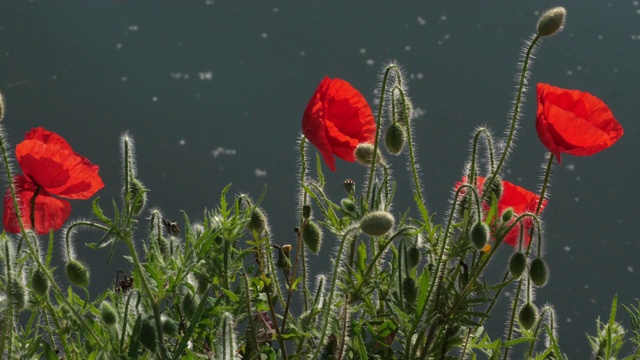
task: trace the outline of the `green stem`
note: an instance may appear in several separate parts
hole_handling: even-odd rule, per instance
[[[404,124],[407,137],[407,141],[409,160],[416,194],[420,203],[426,206],[422,192],[422,188],[418,173],[417,162],[413,141],[412,130],[410,123],[409,115],[407,110],[406,99],[404,92],[399,86],[394,87],[399,90],[402,101],[404,116],[406,120]]]

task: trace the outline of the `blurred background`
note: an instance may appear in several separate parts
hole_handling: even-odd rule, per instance
[[[590,352],[585,333],[595,334],[597,316],[607,319],[612,298],[617,293],[621,304],[637,305],[640,265],[636,218],[639,139],[637,122],[640,70],[640,7],[637,1],[594,2],[510,1],[417,2],[366,1],[164,1],[0,1],[0,90],[5,94],[7,110],[3,124],[14,146],[30,128],[42,126],[65,137],[76,151],[98,165],[106,187],[98,193],[107,212],[112,198],[121,198],[120,135],[127,130],[136,140],[139,177],[149,189],[149,206],[160,208],[168,219],[181,221],[183,210],[193,222],[201,220],[204,208],[215,208],[222,188],[231,182],[231,193],[246,192],[257,198],[266,185],[268,190],[262,205],[267,210],[276,243],[293,243],[296,224],[297,164],[296,143],[305,106],[323,76],[344,78],[361,91],[373,106],[381,68],[392,59],[404,67],[409,83],[409,93],[419,117],[414,121],[428,207],[442,223],[454,182],[460,178],[471,134],[475,126],[486,125],[498,136],[503,133],[514,92],[520,49],[535,29],[539,14],[550,6],[565,5],[569,14],[564,32],[543,40],[535,59],[517,142],[504,179],[531,190],[538,189],[545,150],[535,133],[535,84],[541,82],[590,92],[607,102],[626,133],[612,148],[590,157],[580,158],[566,155],[553,172],[550,202],[545,210],[546,258],[551,270],[550,284],[537,292],[537,304],[552,303],[557,310],[561,348],[572,358],[584,358]],[[118,269],[130,270],[120,249],[110,264],[105,263],[107,250],[95,252],[78,243],[80,258],[92,267],[92,293],[110,287]],[[328,192],[337,202],[343,196],[341,184],[348,177],[361,184],[365,168],[338,160],[336,174],[324,167]],[[413,205],[404,158],[394,158],[392,164],[398,184],[395,210],[402,213]],[[509,293],[489,324],[494,338],[502,333]],[[504,247],[487,275],[497,280],[504,271],[510,248]],[[312,265],[325,266],[337,239],[327,236],[322,254],[311,259]],[[90,217],[90,201],[73,201],[74,217]],[[78,242],[98,242],[96,232],[78,235]],[[629,329],[626,314],[620,310],[619,317]]]

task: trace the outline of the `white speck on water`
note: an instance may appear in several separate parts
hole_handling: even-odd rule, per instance
[[[222,147],[219,147],[211,151],[214,158],[216,158],[221,155],[236,155],[236,150],[234,149],[226,149]]]
[[[275,13],[279,12],[279,8],[275,7],[277,8],[273,8],[273,12]]]
[[[636,13],[639,14],[640,14],[640,9],[636,10]]]
[[[576,181],[581,181],[581,176],[576,176]]]
[[[575,197],[574,200],[575,202],[579,202],[580,201],[579,197]]]
[[[572,249],[568,246],[564,246],[564,250],[568,252],[569,251]]]
[[[211,81],[213,77],[213,75],[211,71],[206,71],[204,72],[199,72],[198,75],[200,80],[207,81]]]
[[[174,79],[179,80],[179,79],[183,79],[184,75],[185,74],[179,73],[171,73],[171,77]]]
[[[423,79],[424,76],[423,73],[419,73],[415,74],[411,73],[413,74],[410,74],[410,79],[416,79],[420,80]]]
[[[411,46],[410,45],[406,45],[408,46],[405,46],[405,51],[410,51],[411,50]]]
[[[205,3],[207,5],[212,5],[216,2],[213,0],[206,0]]]
[[[627,269],[629,273],[633,273],[634,272],[634,268],[633,270],[632,266],[629,265],[627,268]]]
[[[268,36],[268,34],[267,33],[263,33],[262,32],[261,37],[266,39]]]
[[[138,31],[139,29],[140,28],[136,25],[131,25],[126,28],[130,31]]]
[[[570,171],[574,171],[575,169],[575,165],[573,164],[569,164],[565,166],[565,169]]]
[[[578,71],[582,71],[583,70],[582,66],[578,65],[577,67],[576,65],[576,70]]]
[[[585,289],[588,289],[589,287],[588,283],[587,285],[586,283],[584,286]]]
[[[601,40],[605,37],[602,35],[598,35],[597,38],[599,40]]]
[[[154,96],[153,95],[152,100],[153,102],[157,102],[159,99],[158,97]]]
[[[122,43],[117,43],[116,45],[116,49],[118,50],[122,48],[123,44],[122,46]]]
[[[126,82],[128,80],[127,76],[122,76],[121,79],[122,82]]]
[[[184,146],[186,144],[186,140],[184,139],[180,139],[179,141],[179,145]]]
[[[445,21],[447,20],[447,16],[445,15],[441,15],[440,18],[441,21]]]
[[[638,6],[639,5],[639,1],[633,1],[632,3],[634,6]]]
[[[367,59],[366,62],[367,65],[372,66],[374,65],[374,60],[372,59]]]
[[[426,25],[427,22],[426,19],[425,19],[420,16],[417,19],[418,23],[422,26]]]
[[[360,48],[359,51],[360,54],[366,54],[367,51],[366,48]]]
[[[258,177],[265,177],[267,176],[267,172],[266,170],[258,169],[256,168],[254,171],[255,176]]]
[[[305,51],[301,51],[300,54],[300,56],[305,56],[306,52],[305,54]]]
[[[572,70],[568,70],[567,69],[566,74],[570,76],[573,75],[573,71]]]
[[[572,321],[572,319],[571,318],[567,318],[566,321],[567,323],[571,323]]]

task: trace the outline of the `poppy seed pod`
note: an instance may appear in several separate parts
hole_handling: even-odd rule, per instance
[[[525,254],[521,252],[515,252],[511,257],[509,263],[509,270],[513,277],[517,279],[522,275],[526,268],[527,258]]]
[[[33,271],[31,278],[31,288],[34,292],[40,296],[44,296],[47,292],[49,288],[49,282],[45,274],[42,270],[38,268]]]
[[[111,304],[107,301],[103,301],[100,305],[100,315],[103,322],[107,325],[114,325],[117,320],[117,313],[116,311]]]
[[[354,202],[351,199],[345,198],[341,200],[341,204],[343,209],[350,212],[354,212],[356,210],[356,206]]]
[[[404,130],[399,122],[394,122],[386,129],[385,138],[385,143],[387,150],[390,154],[398,155],[402,152],[406,139],[406,135]]]
[[[85,288],[89,285],[89,272],[87,268],[77,260],[69,260],[65,267],[65,273],[69,281],[74,285]]]
[[[482,221],[478,221],[478,222],[474,224],[471,230],[471,241],[475,247],[479,250],[483,249],[487,243],[489,236],[489,232],[490,230],[488,225]]]
[[[364,216],[361,221],[360,225],[360,229],[365,233],[371,236],[380,236],[384,235],[389,232],[394,225],[395,221],[393,215],[385,211],[373,211]]]
[[[347,194],[347,195],[351,195],[355,190],[355,184],[354,180],[350,179],[345,179],[343,182],[343,186]]]
[[[537,34],[540,36],[550,36],[562,30],[565,22],[566,14],[566,9],[562,7],[555,7],[546,11],[539,19],[537,25]]]
[[[322,243],[323,234],[319,226],[313,221],[309,221],[304,227],[302,231],[302,237],[304,242],[310,251],[314,254],[316,254],[320,251]]]
[[[356,147],[355,152],[355,157],[360,164],[369,165],[373,164],[374,145],[369,143],[361,143]],[[379,149],[376,153],[376,163],[382,163],[382,158]]]
[[[140,328],[140,341],[150,352],[155,352],[157,347],[157,332],[155,326],[154,320],[152,316],[148,316],[143,319],[142,320]]]
[[[539,287],[545,286],[548,281],[549,275],[548,267],[545,261],[541,258],[537,257],[531,262],[529,270],[529,275],[531,280],[533,284]]]
[[[527,302],[520,309],[518,317],[521,327],[526,330],[530,330],[538,319],[538,309],[531,302]]]

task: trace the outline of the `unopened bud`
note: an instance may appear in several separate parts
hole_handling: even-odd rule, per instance
[[[255,207],[252,212],[250,218],[247,228],[251,231],[255,231],[258,235],[262,235],[267,228],[267,219],[263,211],[259,207]]]
[[[302,214],[304,219],[309,219],[311,215],[311,206],[307,204],[304,204],[302,210]]]
[[[417,247],[413,246],[409,248],[408,247],[406,259],[408,268],[411,269],[415,268],[418,264],[420,260],[421,256],[420,250]]]
[[[291,245],[282,245],[278,250],[279,254],[278,259],[276,265],[278,268],[287,271],[289,271],[292,267],[289,254],[291,250]]]
[[[506,223],[510,221],[513,217],[514,216],[514,212],[512,208],[507,208],[502,214],[501,218],[504,223]]]
[[[196,307],[197,308],[195,299],[193,295],[189,290],[184,296],[182,300],[182,309],[185,314],[187,318],[191,318],[196,311]]]
[[[417,297],[417,293],[418,293],[415,281],[412,277],[408,277],[403,280],[402,287],[402,293],[407,303],[412,304],[414,303]]]
[[[370,165],[373,163],[374,145],[369,143],[361,143],[356,147],[355,154],[356,159],[362,164],[366,165]],[[376,163],[382,163],[382,158],[379,149],[376,153]]]
[[[516,252],[511,256],[509,264],[509,270],[513,277],[517,279],[523,274],[526,268],[527,258],[525,254],[521,252]]]
[[[42,270],[38,268],[33,271],[31,279],[31,288],[33,292],[40,296],[44,296],[47,292],[49,288],[49,282],[45,274]]]
[[[132,202],[131,211],[133,215],[139,215],[142,211],[147,201],[147,190],[141,181],[136,178],[132,178],[129,183],[129,191],[130,201]]]
[[[319,226],[313,221],[308,221],[304,227],[302,231],[302,237],[304,242],[308,248],[313,254],[317,254],[320,250],[322,244],[323,234]]]
[[[140,341],[150,352],[155,352],[157,347],[157,331],[155,327],[155,324],[153,316],[148,316],[141,320],[140,335]]]
[[[69,260],[65,267],[65,272],[68,279],[72,284],[81,287],[86,288],[89,283],[89,272],[87,268],[77,260]]]
[[[486,244],[487,244],[489,236],[489,232],[490,230],[488,225],[481,221],[477,221],[473,226],[471,230],[471,240],[474,246],[479,250],[483,249]]]
[[[532,283],[537,286],[541,287],[545,286],[548,280],[549,276],[548,266],[545,261],[541,258],[537,257],[531,262],[529,270],[529,275]]]
[[[496,176],[491,184],[491,186],[488,190],[495,196],[496,200],[500,200],[502,196],[504,190],[502,178],[500,176]],[[485,182],[484,185],[483,193],[487,193],[487,188],[488,182]]]
[[[389,125],[386,131],[385,136],[385,144],[388,152],[394,155],[398,155],[402,152],[406,139],[406,135],[404,130],[400,122],[394,122]]]
[[[409,97],[405,93],[404,102],[404,107],[403,102],[402,96],[398,94],[395,98],[395,120],[403,124],[407,123],[407,120],[411,121],[413,110],[413,106],[411,101]],[[406,114],[404,113],[406,109]]]
[[[534,325],[538,319],[538,309],[531,302],[527,302],[520,309],[518,317],[521,327],[526,330],[530,330]]]
[[[341,204],[343,209],[349,212],[353,212],[356,210],[356,206],[354,202],[350,199],[349,198],[345,198],[341,200]]]
[[[371,236],[380,236],[384,235],[389,232],[394,225],[395,221],[393,215],[385,211],[373,211],[364,216],[361,221],[360,225],[360,229],[365,233]]]
[[[169,336],[173,336],[177,334],[178,332],[179,326],[177,322],[170,318],[163,316],[162,321],[162,325],[163,333]]]
[[[566,9],[562,7],[555,7],[546,11],[539,19],[537,25],[537,32],[539,36],[550,36],[562,30],[564,26],[566,15]]]
[[[111,304],[111,303],[107,301],[103,301],[100,305],[100,315],[103,322],[107,325],[114,325],[117,320],[117,313],[116,311]]]
[[[15,279],[11,279],[11,290],[9,294],[9,297],[13,305],[15,313],[19,312],[25,308],[27,301],[27,291],[25,287],[22,282]]]

